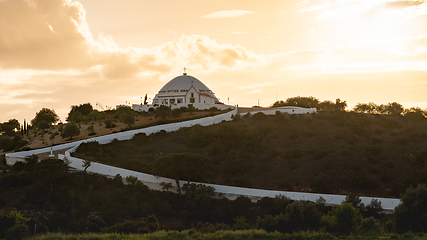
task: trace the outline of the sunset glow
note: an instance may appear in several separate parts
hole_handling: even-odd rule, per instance
[[[106,106],[129,103],[138,104],[146,93],[151,99],[166,82],[182,73],[184,67],[188,68],[188,73],[204,82],[220,100],[231,105],[252,106],[259,102],[261,106],[271,105],[274,101],[295,96],[313,96],[323,100],[345,99],[350,107],[359,102],[374,102],[379,104],[397,101],[407,107],[416,106],[427,109],[427,2],[423,0],[329,0],[207,1],[185,0],[181,1],[99,0],[0,0],[0,122],[13,118],[31,120],[42,107],[53,108],[64,121],[72,105],[90,102],[95,107],[97,101]]]

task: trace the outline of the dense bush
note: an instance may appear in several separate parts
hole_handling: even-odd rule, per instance
[[[361,221],[362,217],[358,209],[354,207],[349,203],[343,203],[340,205],[336,205],[332,211],[322,217],[322,223],[325,225],[328,232],[342,234],[349,234],[354,232]]]
[[[116,127],[116,124],[112,121],[114,120],[108,119],[103,123],[105,123],[105,127],[108,128],[112,128]]]
[[[401,202],[395,209],[394,217],[395,217],[396,230],[400,233],[409,231],[416,232],[426,232],[427,230],[427,192],[427,188],[425,184],[421,184],[423,185],[419,185],[415,188],[412,187],[408,188],[401,198]]]

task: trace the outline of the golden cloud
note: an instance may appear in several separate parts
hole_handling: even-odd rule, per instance
[[[222,11],[214,12],[203,16],[200,18],[226,18],[239,17],[254,13],[255,12],[250,11],[240,10],[225,10],[227,11]]]
[[[95,66],[99,67],[101,76],[114,79],[134,77],[144,71],[155,73],[166,73],[170,71],[171,67],[181,62],[188,67],[206,71],[224,67],[229,69],[246,67],[254,63],[262,61],[261,57],[249,52],[240,46],[220,44],[205,36],[198,35],[184,36],[177,40],[166,43],[154,48],[148,49],[129,48],[123,49],[118,46],[110,36],[100,34],[96,40],[92,36],[85,18],[85,11],[81,3],[64,0],[53,1],[45,0],[36,0],[29,2],[21,0],[6,0],[0,2],[0,55],[0,68],[7,69],[20,69],[57,70],[73,69],[84,71]],[[232,14],[247,14],[251,12],[238,10]]]

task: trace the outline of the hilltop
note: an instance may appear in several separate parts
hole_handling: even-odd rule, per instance
[[[249,114],[236,116],[232,122],[225,122],[208,127],[196,126],[181,129],[171,133],[161,132],[147,136],[139,134],[129,141],[115,141],[106,145],[91,143],[83,144],[74,155],[78,157],[93,161],[103,162],[146,173],[151,173],[155,159],[162,155],[173,153],[186,152],[203,154],[211,159],[208,175],[194,179],[185,179],[219,184],[268,189],[377,196],[382,197],[397,197],[411,185],[415,186],[426,181],[424,162],[427,158],[425,147],[427,142],[427,120],[415,120],[399,115],[386,115],[339,111],[325,111],[312,115],[297,115],[277,114],[270,117],[260,113],[251,116]]]

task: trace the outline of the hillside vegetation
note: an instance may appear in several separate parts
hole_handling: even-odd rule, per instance
[[[218,184],[270,189],[328,193],[365,195],[387,197],[398,197],[411,185],[415,186],[427,181],[427,170],[424,165],[427,158],[427,119],[416,119],[400,115],[386,115],[339,111],[325,111],[312,115],[291,115],[278,113],[269,117],[261,113],[252,115],[235,116],[233,121],[206,127],[196,126],[181,129],[175,132],[167,133],[163,131],[149,136],[138,134],[130,141],[114,141],[104,146],[94,142],[82,144],[74,155],[87,160],[102,162],[146,173],[152,173],[154,161],[160,156],[172,153],[196,153],[205,155],[210,159],[208,174],[183,180],[191,180]]]

